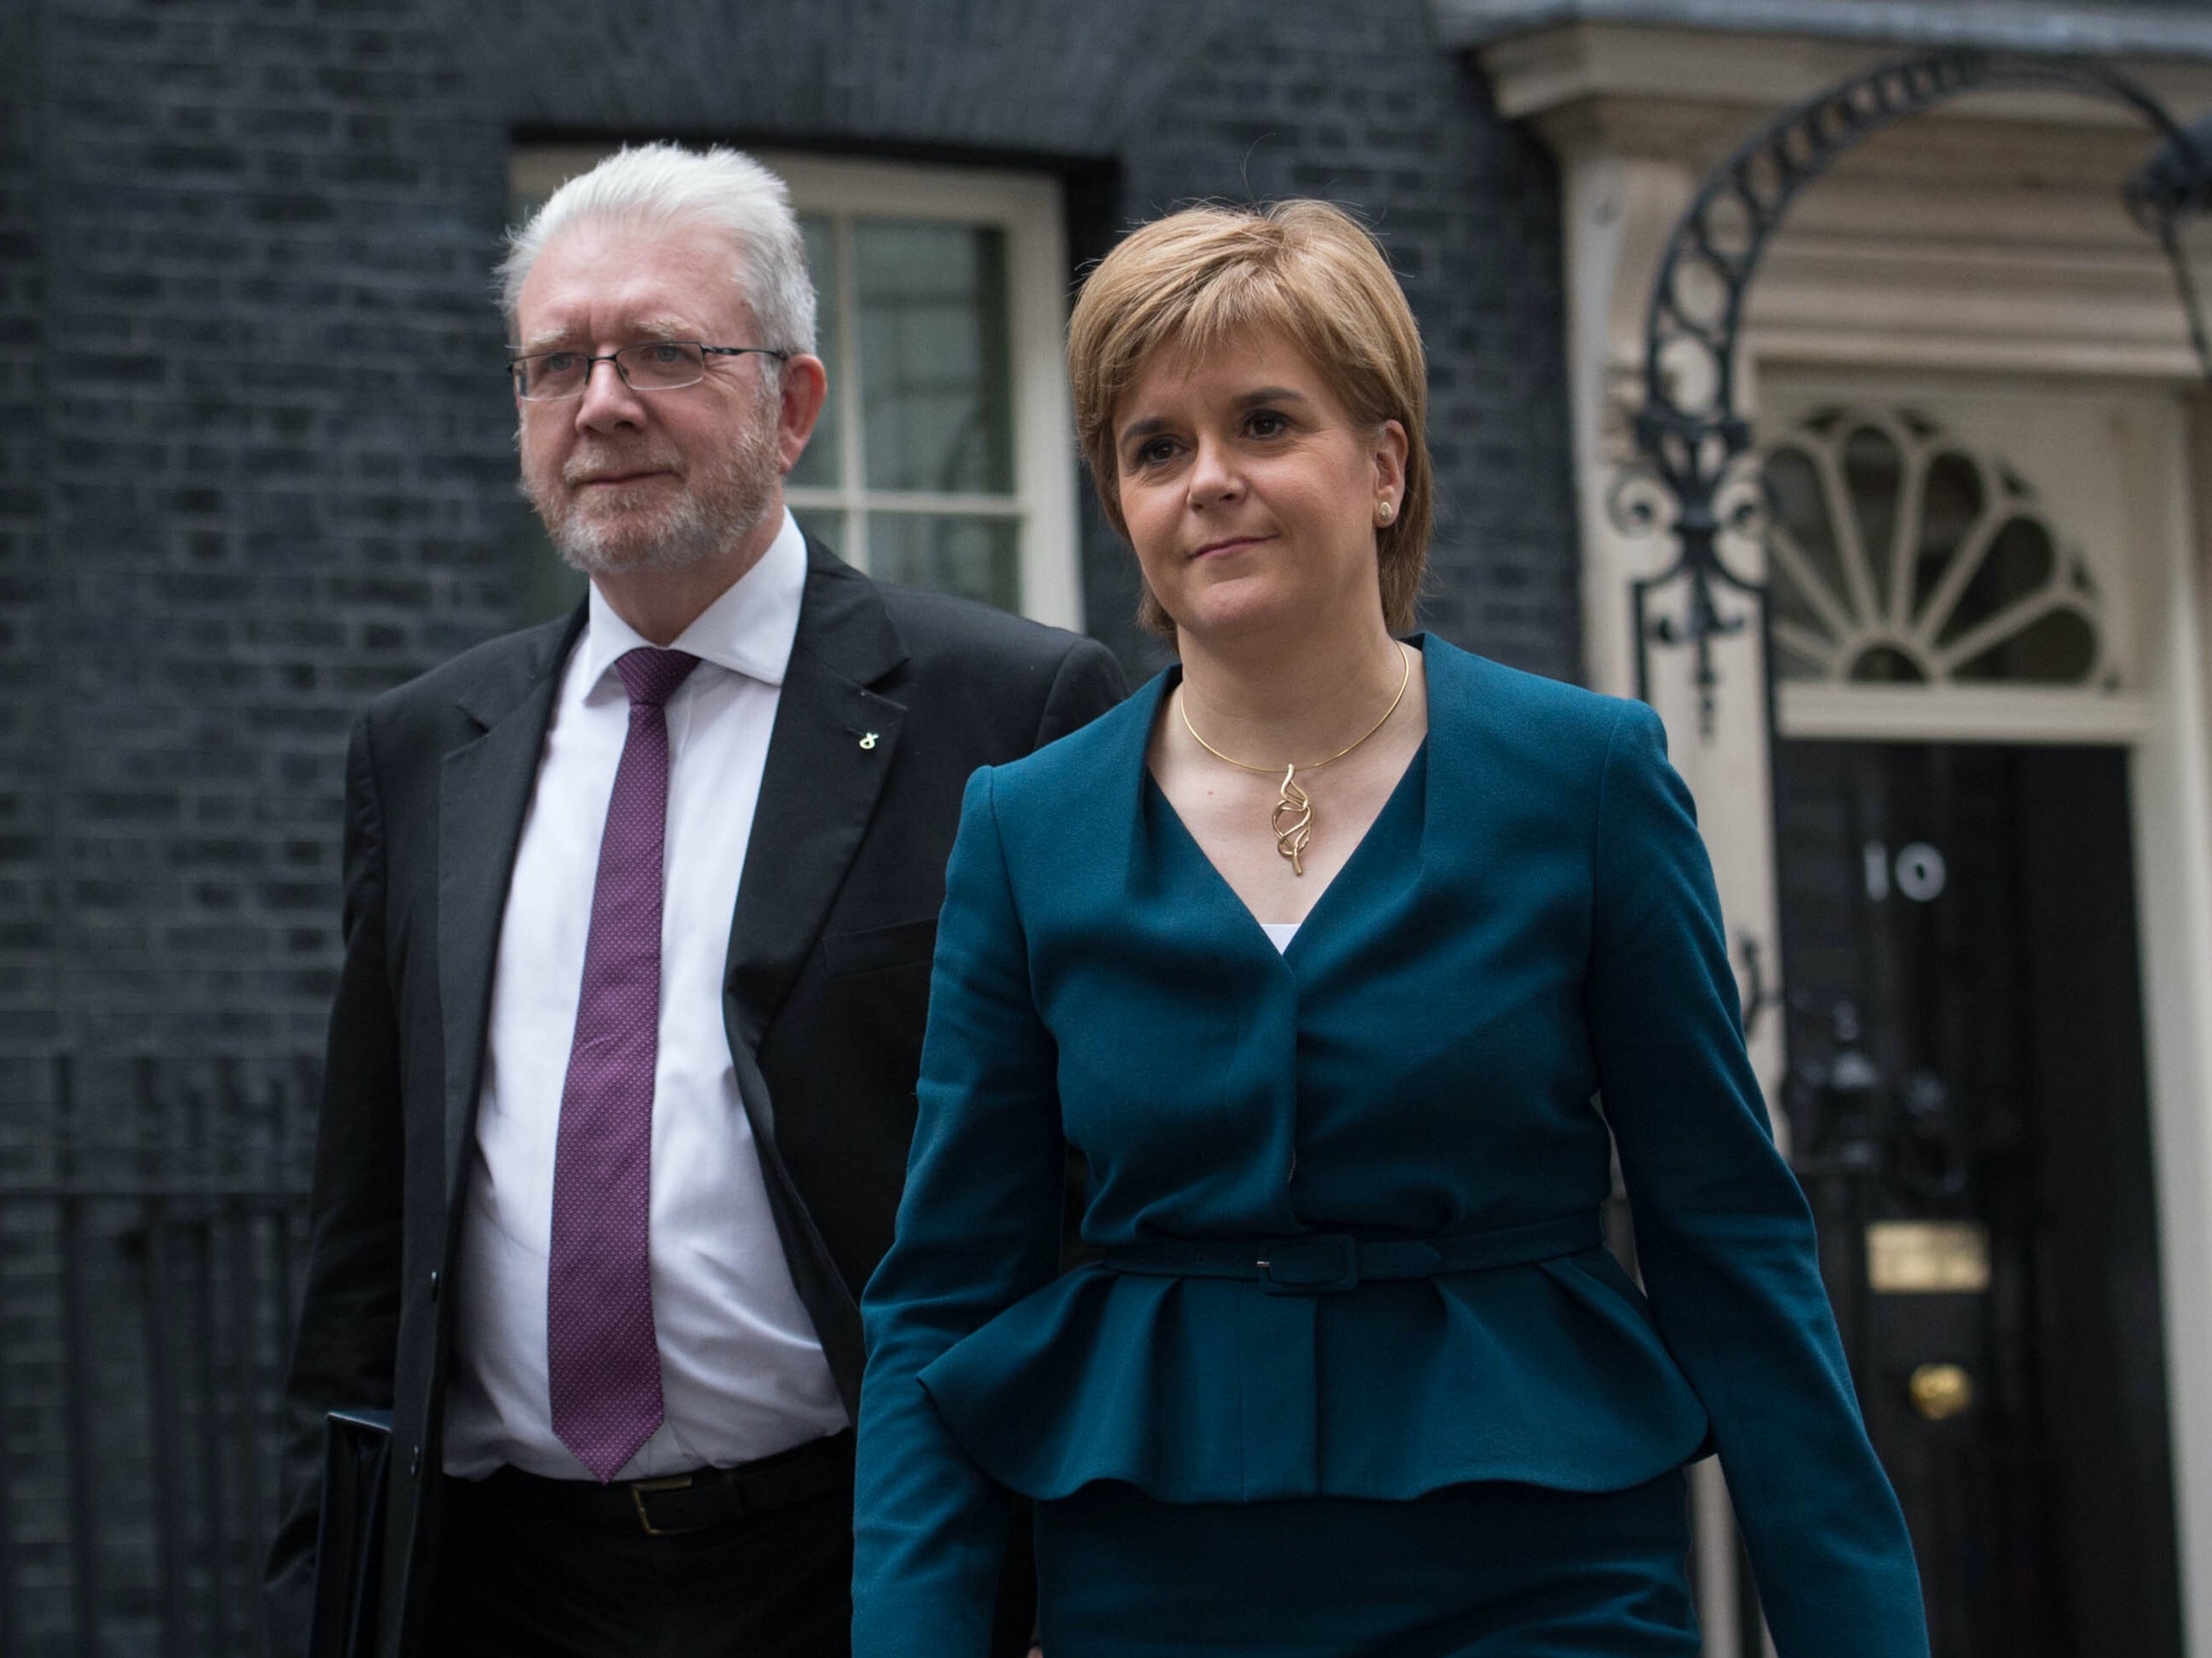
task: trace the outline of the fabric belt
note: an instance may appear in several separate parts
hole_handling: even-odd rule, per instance
[[[1272,1295],[1317,1295],[1350,1291],[1364,1282],[1416,1279],[1530,1263],[1582,1252],[1603,1243],[1602,1217],[1594,1211],[1535,1223],[1423,1239],[1359,1239],[1347,1234],[1310,1234],[1272,1239],[1155,1240],[1107,1249],[1102,1263],[1113,1271],[1139,1275],[1255,1279]]]
[[[697,1532],[838,1493],[849,1497],[853,1485],[854,1436],[850,1429],[732,1468],[706,1467],[670,1477],[600,1485],[595,1479],[544,1479],[507,1466],[482,1482],[478,1490],[489,1501],[526,1504],[534,1517],[653,1536]]]

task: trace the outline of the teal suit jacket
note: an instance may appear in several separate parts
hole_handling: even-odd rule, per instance
[[[1048,1501],[1096,1479],[1123,1480],[1170,1503],[1410,1497],[1462,1481],[1512,1480],[1573,1491],[1621,1490],[1718,1450],[1783,1658],[1909,1658],[1927,1649],[1917,1573],[1899,1508],[1866,1436],[1817,1265],[1810,1213],[1776,1148],[1745,1050],[1716,895],[1690,801],[1649,708],[1520,673],[1426,640],[1429,738],[1367,835],[1280,955],[1202,853],[1146,771],[1147,740],[1173,671],[1083,731],[969,782],[940,922],[915,1138],[896,1243],[867,1287],[856,1532],[856,1657],[982,1651],[1009,1491]],[[1273,1295],[1257,1281],[1059,1269],[1064,1136],[1088,1164],[1084,1238],[1107,1253],[1177,1239],[1432,1238],[1589,1215],[1609,1193],[1608,1124],[1619,1146],[1648,1299],[1603,1250],[1322,1295]]]

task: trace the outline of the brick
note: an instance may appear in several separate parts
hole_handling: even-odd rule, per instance
[[[1321,191],[1378,228],[1430,343],[1441,510],[1428,617],[1449,638],[1562,676],[1578,665],[1571,482],[1564,384],[1558,180],[1539,142],[1497,117],[1477,76],[1431,39],[1426,0],[1127,0],[1126,4],[659,0],[646,9],[554,0],[27,0],[0,9],[0,1108],[30,1095],[6,1067],[47,1057],[316,1053],[337,967],[337,850],[346,736],[362,701],[522,620],[524,529],[488,274],[505,221],[511,134],[722,136],[754,144],[1029,166],[1064,180],[1073,264],[1097,258],[1130,223],[1183,201]],[[29,1459],[13,1490],[20,1605],[41,1651],[69,1649],[64,1515],[52,1457]],[[1164,655],[1133,628],[1134,568],[1087,495],[1081,508],[1082,579],[1091,625],[1141,675]],[[57,1420],[51,1316],[0,1286],[11,1448]],[[155,1600],[142,1496],[106,1544],[116,1651],[153,1649]],[[298,1152],[309,1139],[308,1094],[294,1090],[275,1118]]]
[[[236,844],[236,868],[331,869],[343,738],[354,702],[516,621],[521,599],[508,408],[492,381],[407,360],[425,351],[495,360],[501,337],[484,289],[503,216],[508,131],[721,133],[742,110],[747,141],[1031,161],[1066,176],[1077,258],[1094,257],[1130,222],[1180,201],[1316,189],[1345,200],[1380,228],[1431,341],[1442,513],[1429,616],[1449,636],[1553,673],[1576,667],[1572,521],[1560,369],[1557,187],[1540,145],[1495,117],[1475,76],[1430,41],[1422,3],[1222,0],[1194,15],[1170,0],[1136,0],[1109,19],[1068,0],[983,12],[945,0],[890,9],[852,0],[741,7],[676,0],[619,19],[586,0],[473,9],[456,0],[42,0],[0,20],[0,604],[31,623],[0,630],[0,775],[10,795],[0,847],[0,930],[5,961],[71,936],[49,877],[59,849],[135,817],[136,855],[195,865],[143,938],[153,998],[289,995],[268,1028],[312,1031],[325,985],[240,970],[220,982],[185,945],[199,916],[259,917],[305,896],[228,881],[204,847]],[[1161,654],[1130,627],[1134,573],[1094,507],[1085,504],[1084,584],[1094,628],[1142,672]],[[146,1011],[121,980],[77,977],[54,1028],[124,1029]],[[52,653],[106,646],[117,657],[59,699]],[[262,933],[273,963],[332,946],[328,930]],[[189,799],[130,788],[133,776],[191,787]],[[271,849],[304,831],[313,856]]]

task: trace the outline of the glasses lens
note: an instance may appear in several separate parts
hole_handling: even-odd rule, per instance
[[[588,367],[588,358],[581,352],[558,351],[518,359],[512,364],[519,395],[526,400],[556,400],[576,397],[581,390]]]
[[[617,355],[618,366],[631,386],[641,390],[673,389],[695,384],[703,378],[704,355],[696,343],[685,342],[649,342],[624,348]]]

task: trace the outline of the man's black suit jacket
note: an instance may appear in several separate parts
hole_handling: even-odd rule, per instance
[[[732,927],[724,994],[726,1023],[783,1250],[850,1412],[864,1365],[855,1297],[890,1240],[910,1134],[935,923],[964,782],[976,768],[1012,760],[1087,722],[1124,694],[1117,664],[1097,642],[955,598],[872,583],[811,541],[800,622],[775,718]],[[311,1595],[324,1416],[332,1407],[390,1406],[394,1451],[378,1646],[386,1655],[411,1651],[434,1576],[444,1392],[452,1343],[453,1273],[498,939],[511,869],[565,660],[584,623],[582,608],[568,619],[492,641],[376,700],[356,725],[347,764],[343,968],[331,1017],[316,1159],[309,1267],[289,1390],[288,1510],[271,1551],[267,1589],[277,1652],[304,1653]]]

